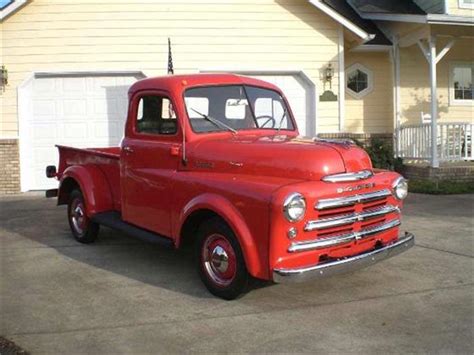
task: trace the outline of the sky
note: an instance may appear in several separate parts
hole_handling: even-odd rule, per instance
[[[0,0],[0,9],[3,9],[4,7],[14,1],[10,0]]]

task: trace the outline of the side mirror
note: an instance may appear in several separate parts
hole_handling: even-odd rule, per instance
[[[51,178],[56,177],[57,173],[56,167],[53,165],[51,165],[46,167],[46,177]]]

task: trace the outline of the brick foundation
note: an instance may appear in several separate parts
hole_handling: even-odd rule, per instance
[[[474,183],[474,162],[472,163],[466,163],[459,165],[454,163],[445,165],[438,168],[413,164],[414,165],[405,165],[400,169],[400,173],[408,179],[424,180],[439,181],[446,180],[460,182]]]
[[[0,194],[12,194],[20,192],[20,175],[19,152],[18,139],[0,139]]]

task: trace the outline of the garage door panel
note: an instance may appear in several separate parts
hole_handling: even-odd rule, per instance
[[[35,92],[37,97],[45,96],[49,96],[51,92],[55,92],[57,90],[56,88],[56,84],[55,80],[35,80],[33,83],[33,89]]]
[[[111,114],[115,115],[119,113],[118,104],[118,99],[112,98],[104,98],[100,99],[94,99],[93,102],[93,113],[97,115],[98,114]]]
[[[27,175],[22,188],[28,190],[53,188],[58,185],[55,180],[46,178],[44,172],[46,166],[52,164],[57,165],[59,157],[55,144],[68,145],[78,147],[105,147],[119,144],[123,136],[124,124],[126,119],[128,104],[127,92],[129,87],[136,79],[130,76],[122,77],[92,77],[72,77],[38,78],[33,80],[29,87],[28,102],[23,105],[31,107],[31,113],[25,116],[27,122],[22,122],[24,129],[21,138],[25,149],[22,148],[22,176]]]
[[[67,140],[82,139],[87,139],[88,133],[87,135],[88,131],[87,126],[89,125],[85,122],[70,122],[64,129],[63,137],[67,139]]]
[[[46,123],[38,123],[34,124],[31,131],[32,133],[32,137],[35,141],[39,143],[42,141],[51,142],[51,140],[55,140],[57,137],[57,128],[54,122],[50,123],[48,122],[44,122]]]
[[[93,136],[97,139],[102,141],[107,139],[110,141],[117,142],[121,139],[122,133],[122,122],[109,122],[105,123],[103,122],[99,122],[92,126],[93,132]]]
[[[87,103],[86,99],[66,99],[61,102],[60,103],[62,107],[62,110],[64,118],[68,118],[82,116],[87,114]]]
[[[56,108],[56,103],[54,100],[50,99],[36,99],[34,100],[33,101],[33,114],[38,117],[43,116],[55,116],[57,111]]]
[[[82,93],[86,94],[86,79],[84,78],[65,78],[61,80],[62,82],[62,92],[67,95],[69,93],[77,94]]]

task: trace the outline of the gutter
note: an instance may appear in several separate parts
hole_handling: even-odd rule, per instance
[[[453,25],[470,26],[474,26],[474,21],[472,17],[466,16],[456,16],[441,14],[430,14],[428,15],[427,16],[427,23],[430,24],[440,24]]]
[[[339,23],[347,29],[362,39],[364,43],[369,41],[375,38],[375,35],[367,32],[349,20],[327,5],[318,0],[308,0],[311,4],[326,14],[334,20]]]
[[[470,26],[474,26],[474,21],[472,17],[464,16],[457,16],[442,14],[413,15],[407,14],[384,14],[376,13],[366,14],[359,11],[357,12],[363,19],[370,20],[382,21],[403,22],[413,23],[430,24],[440,24],[453,25]]]

